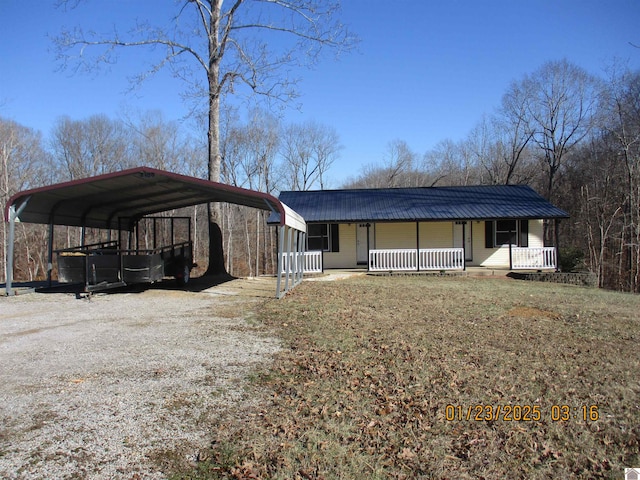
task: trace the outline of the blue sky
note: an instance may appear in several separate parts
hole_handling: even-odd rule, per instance
[[[284,119],[295,122],[313,120],[336,128],[344,148],[331,172],[333,187],[358,174],[363,166],[381,161],[389,141],[403,139],[420,155],[445,139],[462,140],[481,118],[495,109],[510,83],[535,70],[547,61],[565,58],[599,76],[615,58],[626,61],[632,69],[640,69],[640,50],[629,43],[640,45],[640,0],[343,0],[343,19],[361,39],[358,51],[335,61],[329,57],[313,69],[302,72],[300,110],[286,110]],[[150,22],[165,21],[175,15],[175,3],[170,0],[89,0],[76,10],[64,12],[48,0],[0,0],[0,115],[42,132],[46,138],[58,116],[68,115],[76,120],[102,113],[116,119],[124,111],[161,110],[167,120],[181,120],[188,111],[180,96],[181,84],[165,73],[148,81],[140,88],[130,93],[127,78],[141,71],[144,59],[142,50],[131,50],[109,69],[93,75],[58,71],[50,38],[58,34],[63,26],[83,25],[88,29],[130,24],[130,18],[145,18],[151,12]]]

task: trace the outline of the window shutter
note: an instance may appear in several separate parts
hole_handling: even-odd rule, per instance
[[[485,224],[485,248],[494,248],[494,227],[494,222],[492,221],[486,221]]]
[[[529,231],[528,227],[529,225],[529,221],[527,220],[521,220],[520,223],[520,237],[519,246],[522,247],[528,247],[528,235]]]
[[[339,224],[331,224],[330,226],[331,242],[331,251],[334,252],[339,252]]]

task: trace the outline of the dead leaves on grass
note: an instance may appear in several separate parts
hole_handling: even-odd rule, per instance
[[[505,308],[491,307],[500,314],[490,317],[476,298],[465,305],[465,295],[458,295],[458,305],[452,305],[450,298],[458,292],[458,283],[448,291],[432,293],[433,305],[425,295],[425,288],[411,281],[400,285],[365,282],[300,286],[284,300],[267,308],[262,319],[280,332],[292,348],[279,354],[269,375],[264,375],[258,388],[271,393],[262,410],[242,426],[222,429],[210,465],[218,465],[217,478],[419,478],[505,478],[514,472],[538,478],[606,478],[615,464],[612,452],[623,451],[637,459],[639,431],[614,434],[592,430],[595,424],[577,421],[551,422],[548,410],[539,422],[469,421],[446,421],[446,404],[542,403],[546,409],[555,401],[578,402],[599,394],[587,380],[593,376],[592,362],[601,362],[603,354],[587,338],[568,346],[548,333],[562,328],[563,316],[541,306],[518,305]],[[503,292],[491,302],[502,302],[510,294]],[[234,450],[232,457],[222,458],[226,448]],[[531,322],[541,327],[532,332]],[[511,339],[524,339],[520,345]],[[469,319],[479,319],[472,326]]]
[[[523,306],[518,306],[509,310],[504,316],[507,317],[518,317],[533,320],[545,319],[552,320],[560,320],[563,318],[560,314],[553,312],[533,307]]]

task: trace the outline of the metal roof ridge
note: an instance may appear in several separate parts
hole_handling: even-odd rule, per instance
[[[429,186],[407,187],[369,187],[347,188],[326,189],[306,190],[283,190],[279,193],[294,193],[298,194],[311,193],[324,193],[347,192],[354,192],[363,191],[367,192],[378,191],[423,190],[463,189],[482,188],[482,189],[511,187],[526,188],[535,192],[535,191],[530,185],[524,184],[509,184],[487,185],[478,184],[476,185],[467,185]]]

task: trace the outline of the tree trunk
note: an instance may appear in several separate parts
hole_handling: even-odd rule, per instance
[[[208,138],[208,180],[215,182],[220,182],[220,168],[221,164],[219,122],[220,110],[219,59],[219,28],[221,1],[212,2],[213,11],[210,20],[208,80],[209,95]],[[222,232],[220,226],[222,218],[220,204],[216,202],[208,204],[209,256],[208,268],[205,275],[221,275],[227,273],[225,268]]]
[[[206,272],[207,275],[218,275],[226,273],[224,261],[223,241],[222,232],[220,227],[221,217],[221,208],[218,202],[208,204],[209,242],[209,261],[208,268]],[[209,146],[208,175],[210,181],[216,182],[220,182],[220,169],[219,136],[219,95],[215,92],[210,93],[208,141]]]

